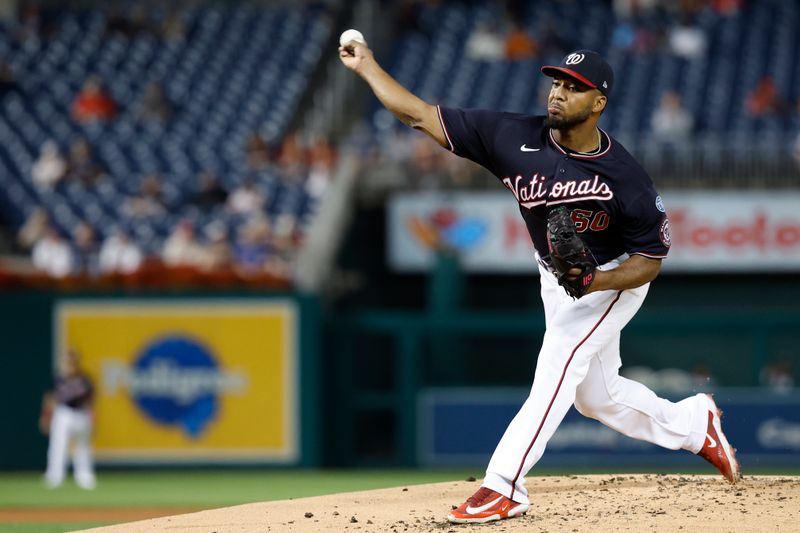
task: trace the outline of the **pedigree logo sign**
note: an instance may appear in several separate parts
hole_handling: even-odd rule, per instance
[[[292,300],[232,299],[119,299],[62,300],[56,307],[54,321],[55,354],[62,353],[68,346],[79,350],[84,368],[96,384],[96,419],[94,444],[97,461],[105,464],[188,463],[233,463],[294,464],[300,459],[299,346],[297,335],[297,308]]]

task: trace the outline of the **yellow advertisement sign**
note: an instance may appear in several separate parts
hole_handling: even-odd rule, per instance
[[[98,462],[238,462],[291,463],[297,461],[299,437],[296,306],[290,301],[224,300],[140,301],[126,300],[122,302],[76,301],[60,303],[55,313],[56,355],[71,347],[79,352],[82,366],[95,385],[95,451]]]

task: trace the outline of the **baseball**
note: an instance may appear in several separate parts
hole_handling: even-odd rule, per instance
[[[341,35],[339,41],[341,46],[343,46],[350,41],[354,41],[358,42],[362,44],[366,44],[363,34],[359,31],[354,29],[346,29]]]

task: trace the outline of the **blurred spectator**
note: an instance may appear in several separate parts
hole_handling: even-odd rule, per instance
[[[692,116],[683,106],[679,95],[672,91],[666,91],[662,96],[659,107],[654,112],[651,119],[651,128],[656,138],[662,141],[669,142],[677,142],[686,140],[690,137],[694,125],[694,121]]]
[[[45,234],[50,224],[50,219],[46,210],[41,207],[36,207],[30,214],[18,232],[17,237],[17,242],[24,251],[30,251],[33,247]]]
[[[20,9],[19,22],[15,30],[15,37],[23,46],[26,50],[34,50],[39,48],[44,27],[43,15],[41,6],[33,2],[29,2]]]
[[[263,209],[266,199],[256,187],[255,182],[249,179],[229,194],[227,201],[226,208],[229,212],[237,214],[248,214],[257,212]]]
[[[265,260],[265,268],[268,272],[277,277],[287,279],[291,277],[292,267],[297,249],[298,225],[296,217],[290,213],[283,213],[276,218],[270,240],[272,254]]]
[[[178,8],[172,8],[165,16],[161,25],[160,31],[161,35],[165,40],[175,42],[183,42],[186,37],[186,25],[182,16],[182,11]]]
[[[760,380],[761,384],[768,387],[776,392],[783,393],[791,392],[795,385],[795,381],[792,369],[792,365],[791,361],[785,359],[771,362],[764,367],[760,374]]]
[[[397,30],[399,34],[407,32],[417,32],[426,33],[426,30],[421,23],[421,18],[426,2],[425,0],[402,0],[396,10],[396,14],[394,19]]]
[[[227,192],[218,181],[216,176],[209,172],[204,172],[199,175],[198,180],[198,185],[195,191],[189,198],[188,203],[197,207],[205,212],[209,211],[218,206],[225,204],[229,196]]]
[[[410,160],[410,173],[414,182],[414,186],[423,189],[439,189],[445,187],[447,182],[447,174],[442,163],[443,157],[447,153],[440,150],[421,135],[412,136],[413,156]]]
[[[144,122],[150,122],[163,123],[169,120],[173,113],[173,106],[166,96],[162,85],[156,82],[150,82],[145,87],[143,96],[139,103],[137,111],[137,118]]]
[[[162,252],[162,259],[165,265],[172,267],[191,267],[202,268],[205,261],[205,253],[203,247],[196,239],[194,224],[188,220],[181,220],[176,225],[171,234],[165,242]]]
[[[94,228],[86,222],[80,222],[73,231],[74,255],[74,262],[73,273],[93,277],[97,276],[100,272],[99,253],[99,249]]]
[[[520,25],[515,23],[506,37],[505,44],[505,58],[511,61],[535,59],[538,54],[538,44],[528,32]]]
[[[162,196],[162,189],[160,176],[155,175],[149,175],[144,178],[141,183],[139,195],[127,197],[122,207],[122,212],[127,216],[131,218],[147,218],[160,216],[166,214],[166,208]]]
[[[774,80],[770,77],[764,77],[758,84],[747,96],[746,105],[749,114],[755,118],[759,118],[783,112],[786,108],[786,104],[779,95]]]
[[[281,146],[278,162],[283,179],[288,183],[300,183],[306,176],[308,169],[308,155],[301,138],[299,132],[293,132],[286,135]]]
[[[55,278],[63,278],[69,275],[73,272],[74,264],[74,259],[72,251],[68,243],[54,226],[50,225],[46,228],[44,235],[37,241],[32,250],[32,261],[35,268],[39,271]]]
[[[270,166],[271,160],[269,147],[262,137],[257,134],[253,134],[247,139],[246,154],[249,169],[256,171],[264,169]]]
[[[65,179],[68,181],[76,181],[88,186],[94,185],[98,181],[105,175],[105,170],[103,166],[95,160],[88,142],[84,139],[79,139],[72,144],[70,148],[70,153],[67,168],[67,173]]]
[[[611,38],[611,47],[624,51],[628,51],[633,49],[635,40],[636,28],[630,19],[620,19],[614,27]]]
[[[225,224],[219,221],[215,221],[206,226],[204,230],[207,242],[204,248],[205,253],[202,268],[208,271],[213,271],[224,270],[232,266],[233,251]]]
[[[140,267],[144,258],[144,254],[137,244],[132,241],[126,231],[120,227],[116,227],[104,241],[100,249],[99,256],[99,269],[102,274],[130,274],[137,271]]]
[[[50,140],[42,144],[39,157],[34,163],[31,170],[31,178],[34,185],[40,190],[46,190],[53,189],[65,175],[67,171],[67,162],[62,155],[57,144],[54,141]]]
[[[487,22],[480,22],[468,37],[465,47],[465,53],[468,59],[479,61],[492,61],[503,60],[505,53],[505,43],[502,35],[495,24]]]
[[[10,93],[20,93],[20,88],[13,70],[11,66],[6,61],[0,61],[0,98],[1,98]]]
[[[145,33],[152,33],[154,29],[148,18],[147,6],[141,4],[133,4],[133,6],[125,6],[119,5],[114,7],[114,11],[107,17],[106,28],[106,32],[111,35],[118,34],[130,39]]]
[[[741,10],[744,0],[711,0],[710,3],[712,9],[717,13],[723,16],[732,16],[736,14]]]
[[[306,191],[311,197],[316,199],[322,197],[329,183],[335,160],[335,154],[333,149],[326,140],[320,139],[311,146],[309,150],[309,164],[308,177],[305,184]]]
[[[615,16],[618,20],[627,19],[638,16],[646,16],[652,13],[658,6],[662,0],[612,0],[611,4]]]
[[[271,232],[269,223],[264,216],[257,216],[251,218],[248,222],[239,226],[233,252],[234,269],[241,275],[246,277],[263,273],[268,259],[272,255],[271,241]]]
[[[697,26],[691,23],[687,17],[679,24],[673,27],[669,31],[669,43],[671,51],[677,56],[690,61],[699,58],[705,53],[707,46],[707,38],[704,32]]]
[[[89,77],[73,102],[72,109],[72,115],[75,120],[80,123],[89,123],[99,121],[104,121],[112,118],[117,113],[117,104],[103,88],[99,78],[95,77]]]
[[[450,186],[459,189],[465,189],[488,185],[494,181],[488,173],[481,167],[475,163],[464,158],[452,156],[451,154],[444,153],[442,160],[443,171],[446,176],[446,183]]]
[[[660,48],[661,42],[659,35],[650,24],[638,16],[631,17],[633,18],[619,20],[614,29],[612,36],[612,47],[625,51],[633,52],[637,54],[648,54]]]

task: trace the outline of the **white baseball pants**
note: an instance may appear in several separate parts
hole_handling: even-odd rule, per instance
[[[649,284],[635,289],[620,291],[599,291],[574,300],[559,286],[554,275],[540,264],[541,292],[545,312],[546,330],[538,359],[530,395],[504,433],[489,463],[483,485],[507,496],[516,502],[529,503],[524,477],[544,453],[546,445],[573,404],[580,413],[628,436],[656,444],[669,449],[685,449],[697,454],[704,443],[707,426],[707,404],[701,393],[674,404],[658,396],[642,384],[622,377],[618,373],[621,363],[619,350],[620,332],[639,309],[649,289]],[[624,257],[599,267],[604,270],[616,267]]]
[[[72,443],[72,457],[76,484],[80,487],[86,489],[94,489],[96,482],[93,465],[91,442],[92,422],[90,413],[85,410],[74,409],[63,405],[58,405],[54,410],[50,427],[50,433],[45,480],[48,486],[53,488],[62,485],[66,475],[69,448]]]

